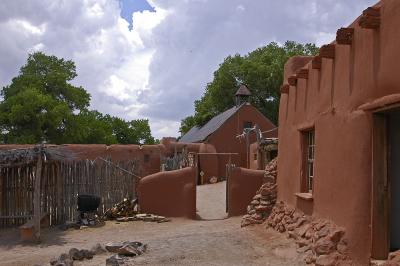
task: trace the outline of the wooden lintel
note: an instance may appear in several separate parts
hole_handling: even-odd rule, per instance
[[[326,44],[328,45],[323,45],[320,49],[320,55],[322,58],[326,58],[333,59],[335,58],[335,45],[333,44]]]
[[[297,84],[297,76],[295,75],[293,75],[289,77],[288,80],[288,84],[291,86],[296,86]]]
[[[337,44],[346,45],[351,45],[353,40],[354,30],[354,28],[341,28],[337,30],[336,39]]]
[[[370,29],[377,29],[380,27],[381,17],[380,12],[380,8],[378,7],[370,7],[366,9],[365,9],[359,21],[359,24],[361,28]]]
[[[303,68],[299,70],[296,74],[297,78],[308,79],[308,76],[309,72],[308,68]]]
[[[322,64],[322,60],[321,56],[315,56],[312,61],[312,69],[321,69]]]
[[[290,85],[288,84],[283,84],[280,89],[281,94],[287,94],[289,93]]]

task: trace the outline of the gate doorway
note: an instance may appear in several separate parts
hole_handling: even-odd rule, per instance
[[[228,199],[229,195],[228,186],[230,171],[234,166],[232,163],[232,157],[240,155],[236,153],[197,153],[195,161],[196,161],[197,174],[196,203],[197,218],[201,220],[215,220],[226,219],[228,216],[227,209],[228,211]],[[212,163],[219,167],[224,166],[223,170],[218,168],[211,169],[209,163]],[[211,170],[212,174],[209,174]]]
[[[391,109],[375,113],[373,117],[373,157],[372,200],[372,258],[377,259],[387,259],[390,251],[400,250],[400,152],[400,109]]]

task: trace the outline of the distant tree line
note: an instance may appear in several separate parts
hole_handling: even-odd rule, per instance
[[[39,143],[47,143],[60,144],[65,143],[88,144],[98,143],[107,144],[154,144],[156,140],[152,137],[148,120],[142,119],[127,121],[123,119],[106,115],[94,110],[89,110],[91,95],[82,87],[77,87],[69,84],[77,75],[75,65],[73,61],[46,55],[40,51],[29,55],[27,62],[20,70],[19,75],[13,78],[11,84],[2,88],[0,102],[0,143],[30,144]]]
[[[283,80],[284,65],[289,58],[296,55],[316,55],[320,49],[313,44],[301,44],[291,41],[287,41],[284,45],[280,45],[274,42],[255,50],[244,56],[237,54],[233,56],[228,56],[214,73],[213,81],[207,84],[203,96],[194,102],[195,110],[194,115],[185,118],[181,120],[180,131],[182,135],[188,131],[194,126],[202,126],[216,115],[234,106],[234,94],[241,84],[247,85],[251,92],[250,102],[267,117],[274,123],[278,124],[278,115],[280,96],[280,90]]]

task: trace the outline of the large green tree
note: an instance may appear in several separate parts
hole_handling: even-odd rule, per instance
[[[121,143],[125,144],[130,143],[137,144],[141,143],[150,144],[154,143],[154,139],[151,135],[148,120],[136,120],[128,121],[108,115],[104,115],[97,111],[89,111],[90,95],[84,88],[74,86],[70,83],[77,75],[75,65],[73,61],[61,59],[38,52],[29,55],[27,62],[20,70],[19,75],[12,79],[11,85],[3,87],[0,93],[3,98],[0,102],[0,143],[36,143],[45,142],[58,144],[63,143],[101,143],[108,144]]]
[[[284,45],[280,45],[274,42],[255,50],[244,56],[237,54],[233,56],[228,56],[214,73],[213,81],[207,84],[204,95],[200,99],[195,101],[195,115],[182,119],[180,130],[181,134],[186,133],[193,125],[202,126],[214,116],[235,105],[234,96],[235,92],[241,84],[246,84],[252,92],[250,99],[251,103],[273,122],[277,124],[280,95],[279,89],[283,81],[283,75],[284,65],[289,58],[296,55],[314,55],[318,53],[318,48],[313,44],[301,44],[291,41],[287,41]]]

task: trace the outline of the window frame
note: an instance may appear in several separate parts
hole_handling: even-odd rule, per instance
[[[304,193],[308,193],[312,195],[315,189],[315,153],[316,149],[315,134],[315,127],[307,129],[301,131],[302,143],[302,157],[303,165],[302,163],[301,192]]]

